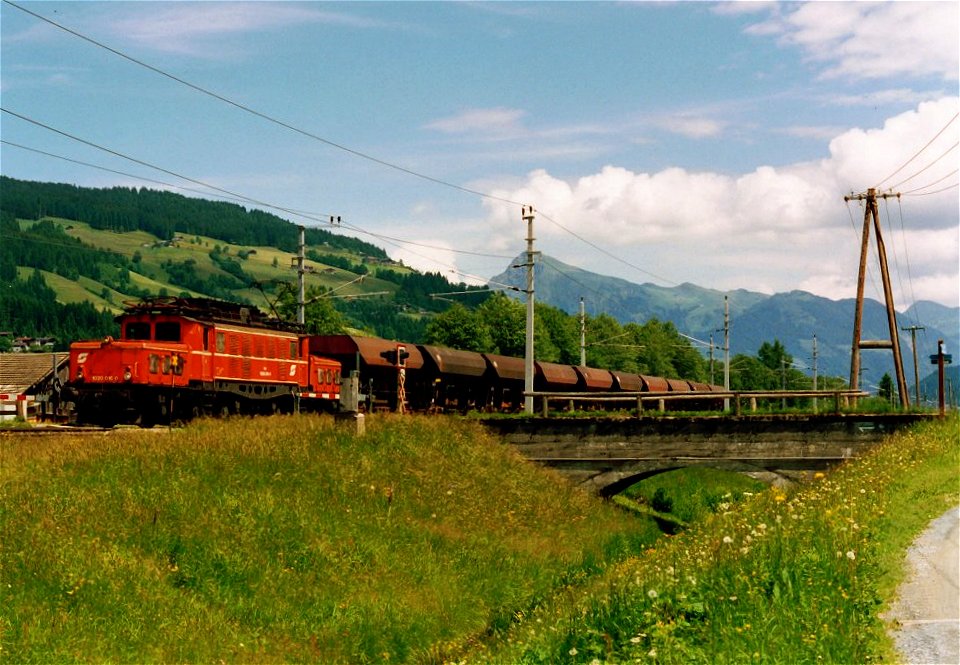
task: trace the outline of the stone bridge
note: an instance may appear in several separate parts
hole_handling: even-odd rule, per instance
[[[487,428],[530,460],[556,469],[581,485],[604,496],[612,496],[644,478],[675,469],[693,466],[705,466],[746,473],[768,482],[781,482],[830,467],[865,452],[896,430],[932,416],[923,414],[831,415],[716,416],[689,418],[672,417],[614,418],[552,418],[493,419],[483,422]]]

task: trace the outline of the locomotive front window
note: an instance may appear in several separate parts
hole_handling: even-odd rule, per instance
[[[225,333],[221,332],[216,332],[216,351],[219,353],[225,353]]]
[[[149,322],[128,322],[125,327],[125,339],[130,340],[150,340],[151,331]]]
[[[181,328],[179,322],[156,322],[155,339],[157,341],[180,342]]]
[[[290,341],[290,358],[295,360],[298,356],[297,351],[297,341]]]

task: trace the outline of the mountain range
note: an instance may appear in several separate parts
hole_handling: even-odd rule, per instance
[[[539,255],[535,270],[535,299],[572,313],[578,312],[582,297],[586,314],[607,313],[623,323],[642,322],[653,318],[672,322],[682,334],[701,341],[701,348],[707,353],[712,338],[715,357],[722,358],[724,339],[724,299],[729,309],[730,354],[755,355],[762,343],[779,340],[793,357],[798,368],[811,373],[814,365],[813,350],[816,336],[818,374],[849,378],[855,309],[855,299],[832,300],[799,290],[769,295],[744,289],[722,291],[687,283],[672,287],[636,283],[579,269],[545,255]],[[960,307],[947,307],[930,301],[919,301],[897,315],[897,327],[924,326],[917,334],[917,351],[920,377],[926,377],[933,369],[928,356],[937,352],[937,339],[944,339],[946,350],[956,350],[960,341]],[[863,371],[861,385],[873,388],[885,372],[894,376],[892,352],[880,350],[864,350],[861,356]],[[862,339],[890,339],[885,305],[871,299],[864,299]],[[490,282],[525,288],[525,254],[521,254],[503,273],[492,278]],[[914,384],[913,350],[910,332],[900,330],[900,345],[908,384]],[[521,292],[507,291],[522,299]]]

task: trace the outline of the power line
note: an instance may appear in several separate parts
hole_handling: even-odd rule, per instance
[[[325,138],[295,126],[203,87],[186,80],[65,26],[15,3],[10,0],[2,0],[7,4],[55,27],[139,66],[252,115],[329,146],[377,164],[433,183],[488,199],[515,205],[523,205],[519,202],[479,191],[419,172],[379,158]]]
[[[0,111],[70,139],[121,158],[159,171],[183,180],[239,198],[258,205],[292,214],[297,214],[289,209],[243,195],[202,181],[150,163],[84,139],[3,107],[0,107]],[[300,214],[298,215],[324,224],[324,221],[310,216]]]
[[[678,284],[674,281],[643,269],[636,265],[606,250],[571,230],[540,210],[539,212],[541,216],[569,234],[607,256],[637,271],[670,284],[677,286]]]
[[[879,190],[881,185],[901,171],[915,159],[933,143],[960,115],[960,113],[957,113],[946,123],[942,129],[911,157],[892,173],[877,184],[874,188],[875,189]],[[10,0],[4,0],[5,2]]]
[[[910,196],[922,196],[931,195],[943,192],[960,186],[960,183],[953,183],[955,184],[933,191],[920,193],[910,194]]]
[[[960,142],[955,143],[934,160],[926,166],[912,175],[891,186],[889,189],[892,190],[909,181],[916,177],[934,165],[952,151],[957,148]]]
[[[245,112],[299,134],[374,163],[444,186],[484,198],[514,205],[525,205],[521,202],[466,187],[407,168],[349,147],[300,128],[215,92],[198,84],[193,83],[61,24],[9,0],[2,0],[7,4],[46,23],[139,66]],[[611,253],[572,231],[547,215],[542,215],[547,219],[576,238],[604,254],[642,273],[673,285],[678,283],[641,268]],[[250,199],[246,199],[256,203],[284,211],[290,214],[298,214],[311,220],[310,216],[288,209],[261,203]],[[490,256],[496,258],[510,258],[494,255],[474,253],[479,256]],[[167,172],[178,177],[183,176]],[[195,182],[199,182],[188,178],[183,178]],[[399,241],[412,244],[407,241]]]
[[[53,158],[99,170],[163,186],[221,199],[234,202],[249,202],[248,199],[222,195],[216,193],[195,189],[126,172],[113,169],[34,148],[2,139],[0,139],[0,143]]]
[[[940,183],[950,177],[957,174],[960,169],[956,169],[951,172],[945,175],[937,180],[920,187],[910,190],[901,193],[901,195],[909,195],[919,191],[923,189],[926,189]],[[940,191],[946,191],[944,190],[937,190]]]
[[[189,177],[86,140],[4,108],[2,111],[38,126],[107,153],[167,174],[224,193],[218,194],[199,190],[152,179],[92,164],[3,140],[4,143],[51,157],[109,172],[153,183],[237,202],[251,203],[320,223],[326,224],[331,215],[299,211],[255,199],[239,193],[232,192]],[[510,259],[510,256],[483,253],[418,243],[368,231],[358,226],[347,223],[342,226],[398,246],[405,244],[483,257]],[[418,254],[421,258],[434,259]]]

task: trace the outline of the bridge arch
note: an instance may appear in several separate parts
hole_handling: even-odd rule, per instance
[[[603,470],[581,481],[581,486],[606,498],[617,495],[638,482],[670,471],[694,467],[705,467],[748,475],[770,485],[779,486],[789,484],[795,480],[798,474],[738,460],[704,459],[702,460],[676,460],[646,461],[620,468]]]

